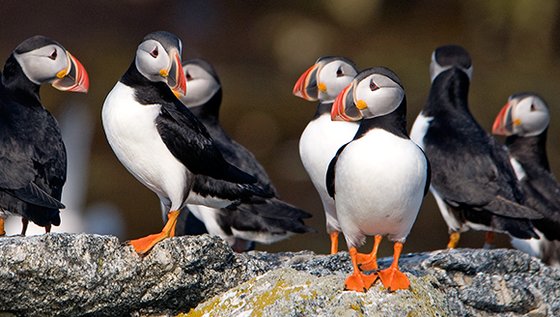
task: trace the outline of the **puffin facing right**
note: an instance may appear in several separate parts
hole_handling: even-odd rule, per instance
[[[547,104],[541,97],[533,93],[518,93],[509,97],[508,101],[496,117],[492,130],[493,134],[505,136],[505,143],[510,153],[510,160],[518,178],[522,185],[526,196],[526,204],[548,216],[544,219],[533,221],[540,239],[533,239],[525,240],[512,238],[512,245],[516,248],[532,255],[540,258],[547,264],[560,267],[560,223],[558,219],[560,215],[560,186],[550,169],[546,149],[546,142],[550,116]]]
[[[55,88],[62,91],[87,92],[89,87],[89,78],[83,65],[59,43],[44,36],[34,36],[25,40],[17,46],[7,60],[0,78],[0,235],[4,235],[4,218],[12,212],[22,216],[23,224],[22,235],[25,235],[27,224],[29,220],[40,226],[45,227],[46,233],[50,231],[51,225],[60,225],[59,210],[65,206],[61,203],[62,188],[66,180],[67,166],[66,151],[57,121],[42,104],[39,92],[41,84],[49,83]]]
[[[227,162],[224,158],[204,126],[176,97],[186,94],[186,78],[182,68],[181,59],[182,44],[177,36],[168,32],[159,31],[147,34],[137,48],[135,57],[128,69],[105,99],[102,111],[102,121],[107,140],[119,160],[133,176],[157,195],[167,212],[167,221],[162,231],[130,242],[138,254],[145,254],[160,241],[166,238],[175,236],[175,229],[180,211],[188,203],[209,205],[218,208],[222,208],[258,197],[271,197],[271,192],[254,185],[255,178]]]
[[[345,285],[348,290],[365,291],[377,280],[377,273],[384,286],[391,291],[408,288],[410,283],[407,277],[397,267],[402,248],[416,218],[430,183],[430,165],[423,151],[410,139],[406,130],[406,101],[404,89],[395,73],[384,67],[375,67],[360,72],[348,87],[341,92],[335,101],[332,110],[332,120],[360,121],[360,126],[353,140],[340,148],[331,162],[327,173],[326,182],[329,193],[335,199],[338,220],[347,243],[354,271],[346,280]],[[370,275],[363,274],[360,270],[377,270],[377,249],[384,235],[394,242],[394,260],[390,267]],[[370,255],[359,255],[356,248],[364,244],[367,235],[375,237],[374,247]]]

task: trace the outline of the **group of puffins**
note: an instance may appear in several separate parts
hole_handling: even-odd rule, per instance
[[[450,231],[449,248],[455,248],[461,232],[471,229],[487,231],[486,242],[491,245],[494,232],[510,234],[514,244],[552,264],[560,259],[560,187],[551,172],[546,154],[546,136],[550,117],[546,103],[536,93],[513,94],[497,116],[492,129],[493,134],[506,136],[506,146],[500,144],[476,122],[468,107],[468,91],[473,69],[469,53],[458,45],[439,46],[433,53],[430,66],[431,86],[426,105],[415,121],[409,137],[406,127],[406,94],[400,79],[392,70],[384,67],[367,68],[361,71],[347,57],[323,56],[296,81],[293,94],[309,101],[319,101],[315,115],[303,132],[299,145],[301,160],[322,201],[333,254],[338,252],[338,235],[342,232],[348,246],[354,272],[344,282],[347,290],[366,291],[379,279],[389,291],[409,288],[410,282],[397,266],[403,246],[428,190],[433,194]],[[105,99],[102,110],[102,121],[107,140],[119,160],[133,176],[158,196],[165,225],[161,232],[130,241],[137,254],[146,255],[160,240],[178,235],[206,232],[222,237],[236,251],[252,250],[255,242],[269,244],[298,233],[314,231],[303,222],[311,214],[280,199],[264,169],[250,152],[230,138],[218,122],[223,89],[217,74],[209,62],[199,59],[182,62],[182,43],[173,33],[160,31],[148,34],[140,43],[130,66]],[[47,83],[62,91],[88,92],[89,78],[83,65],[57,42],[44,36],[36,36],[23,41],[10,55],[1,74],[0,93],[0,234],[5,234],[3,222],[12,213],[23,217],[23,236],[29,220],[49,230],[60,223],[61,191],[66,179],[66,152],[56,120],[41,104],[39,90],[40,84]],[[380,270],[377,263],[377,251],[383,236],[394,242],[394,259],[390,267]],[[375,237],[371,253],[358,253],[367,236]]]

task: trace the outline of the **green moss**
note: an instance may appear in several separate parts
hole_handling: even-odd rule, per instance
[[[102,258],[98,258],[97,261],[97,269],[96,271],[98,274],[101,273],[101,272],[103,268],[104,260]]]

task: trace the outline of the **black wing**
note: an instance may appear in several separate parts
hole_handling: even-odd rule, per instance
[[[424,140],[425,144],[425,151],[430,160],[432,169],[431,178],[432,185],[447,203],[453,206],[464,206],[487,210],[497,215],[515,218],[538,219],[544,217],[538,212],[521,205],[524,199],[522,191],[511,166],[505,148],[497,144],[494,139],[483,130],[475,126],[463,125],[463,130],[457,130],[459,125],[451,128],[449,121],[433,119]]]
[[[276,189],[274,188],[270,179],[264,168],[249,150],[229,137],[222,127],[216,124],[207,123],[207,122],[201,119],[213,139],[216,146],[219,149],[226,161],[240,169],[252,175],[257,179],[256,184],[268,188],[276,195],[277,195]]]
[[[174,156],[186,166],[192,173],[209,176],[213,178],[239,183],[255,183],[255,178],[230,164],[225,160],[205,128],[199,120],[184,106],[177,100],[173,103],[162,102],[160,115],[156,118],[156,123],[158,131],[161,136],[163,141]]]
[[[339,148],[336,154],[329,164],[326,174],[326,186],[328,194],[333,198],[335,197],[335,167],[339,156],[345,148],[350,142],[348,142]]]
[[[66,153],[57,124],[53,117],[44,108],[35,109],[17,104],[17,102],[3,95],[0,101],[0,188],[19,199],[32,204],[48,208],[59,209],[64,207],[60,200],[63,185],[66,179]]]

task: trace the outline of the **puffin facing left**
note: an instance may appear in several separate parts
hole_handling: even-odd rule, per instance
[[[423,151],[410,139],[406,130],[406,101],[405,92],[400,80],[394,72],[384,67],[375,67],[361,71],[353,80],[337,97],[332,107],[331,114],[333,120],[360,121],[360,126],[353,140],[340,148],[329,165],[326,177],[326,188],[335,201],[338,220],[347,243],[354,271],[346,280],[345,287],[350,290],[366,291],[379,277],[385,287],[391,291],[408,288],[410,284],[406,275],[399,270],[398,263],[402,248],[416,218],[430,183],[430,165]],[[377,259],[377,249],[384,235],[394,242],[394,260],[390,267],[368,276],[360,271],[378,270]],[[366,255],[357,253],[357,248],[363,245],[367,235],[375,237],[373,251]]]
[[[89,78],[83,65],[59,43],[45,36],[35,36],[27,39],[18,45],[6,61],[1,78],[0,93],[0,234],[4,235],[4,219],[11,213],[23,216],[23,236],[29,220],[45,228],[46,232],[50,231],[51,225],[60,225],[59,211],[65,206],[60,202],[63,185],[66,180],[67,161],[65,148],[56,119],[41,104],[39,93],[41,83],[49,83],[55,88],[62,91],[87,92],[89,85]]]
[[[162,231],[130,242],[138,254],[145,254],[159,241],[175,235],[175,228],[180,211],[187,204],[202,204],[218,208],[222,208],[244,201],[252,200],[254,196],[268,197],[272,194],[254,184],[255,178],[226,162],[203,124],[175,97],[186,95],[186,79],[181,63],[181,40],[171,33],[161,31],[148,34],[138,46],[135,58],[124,75],[107,96],[102,109],[102,121],[107,139],[115,154],[128,171],[144,185],[157,194],[162,204],[168,211],[168,220]]]

